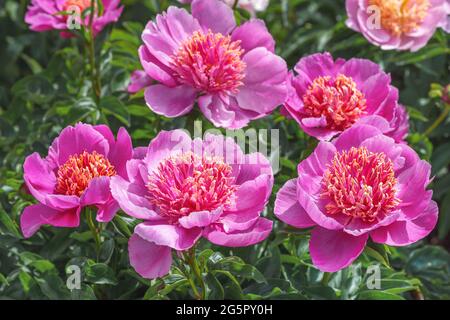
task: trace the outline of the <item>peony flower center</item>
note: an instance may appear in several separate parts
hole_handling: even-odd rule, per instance
[[[357,89],[356,84],[352,79],[340,73],[334,80],[329,76],[317,77],[309,87],[303,97],[304,111],[306,115],[315,118],[325,117],[328,129],[342,131],[353,124],[365,113],[366,105],[366,101],[363,94]]]
[[[397,181],[395,177],[392,161],[386,157],[385,153],[374,153],[369,151],[364,147],[355,148],[353,146],[350,150],[337,153],[326,171],[323,178],[323,186],[324,190],[322,196],[331,200],[326,206],[327,213],[331,215],[342,214],[355,218],[359,218],[366,222],[372,222],[378,217],[388,214],[401,202],[396,196],[396,187]]]
[[[209,31],[206,34],[201,31],[195,31],[192,36],[183,43],[172,58],[172,65],[175,71],[175,76],[181,83],[191,85],[197,89],[209,93],[214,93],[223,92],[228,94],[237,92],[239,87],[243,85],[243,80],[245,76],[245,72],[246,64],[240,59],[244,51],[240,46],[240,41],[231,41],[231,37]]]
[[[167,158],[160,163],[156,171],[150,174],[147,186],[149,192],[148,197],[149,201],[159,209],[159,214],[168,218],[171,223],[177,223],[178,219],[188,215],[192,212],[203,211],[212,211],[222,206],[227,209],[235,203],[234,194],[238,187],[234,183],[234,179],[231,166],[223,162],[222,158],[214,157],[201,157],[191,152],[189,152]]]
[[[415,31],[420,26],[427,16],[430,5],[429,0],[369,0],[369,5],[373,5],[378,7],[380,11],[380,21],[383,28],[396,36],[409,33]]]
[[[91,0],[67,0],[64,4],[64,11],[70,11],[71,7],[78,7],[81,13],[85,10],[91,7]],[[95,0],[94,5],[95,7],[96,2]]]
[[[85,151],[81,154],[70,156],[66,163],[59,167],[57,173],[57,183],[55,193],[60,194],[81,196],[88,186],[91,180],[97,177],[107,176],[110,177],[116,175],[116,172],[114,167],[106,157],[94,151],[91,154]]]

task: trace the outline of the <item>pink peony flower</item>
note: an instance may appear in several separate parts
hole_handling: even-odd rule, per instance
[[[246,10],[254,17],[256,16],[256,12],[261,12],[266,10],[269,4],[269,0],[239,0],[238,5],[238,7]],[[220,0],[225,3],[230,7],[234,6],[236,0]],[[188,4],[192,3],[193,0],[177,0],[181,3]]]
[[[386,51],[392,49],[416,51],[425,46],[434,33],[437,28],[441,27],[448,32],[449,5],[447,0],[413,0],[409,1],[399,0],[346,0],[346,7],[348,16],[347,25],[352,29],[363,34],[366,39],[373,44],[379,46]]]
[[[275,203],[275,215],[284,222],[298,228],[306,228],[313,227],[309,246],[313,264],[322,271],[335,272],[348,266],[361,254],[369,237],[375,242],[396,246],[405,246],[424,238],[431,232],[437,223],[438,213],[437,204],[431,200],[433,192],[426,189],[430,181],[431,166],[420,158],[407,144],[398,144],[391,138],[384,135],[378,128],[365,124],[360,124],[347,129],[333,142],[320,142],[312,155],[298,165],[298,178],[289,181],[279,190]]]
[[[321,140],[329,140],[357,122],[362,122],[377,126],[384,133],[395,138],[398,143],[404,139],[408,131],[408,116],[405,108],[397,103],[398,97],[398,90],[390,84],[391,80],[390,76],[382,71],[378,65],[368,60],[354,58],[347,61],[343,59],[334,60],[329,53],[318,53],[301,59],[294,68],[297,75],[290,74],[288,85],[288,96],[285,102],[282,112],[294,118],[306,133]]]
[[[273,184],[273,176],[270,164],[265,157],[257,153],[245,155],[232,139],[209,134],[202,140],[198,138],[193,140],[182,130],[162,131],[150,144],[145,154],[139,159],[130,160],[127,164],[128,178],[116,176],[111,179],[111,188],[113,196],[125,212],[135,218],[144,220],[142,224],[137,225],[129,242],[130,263],[140,275],[146,278],[155,278],[168,274],[172,260],[171,249],[179,251],[189,250],[202,236],[217,245],[233,247],[248,246],[264,240],[269,234],[272,228],[272,221],[259,217],[270,196]]]
[[[242,128],[251,120],[263,117],[270,113],[285,100],[287,67],[285,61],[274,54],[274,41],[262,20],[251,20],[236,28],[233,12],[226,4],[218,0],[193,0],[192,5],[192,16],[184,9],[170,7],[165,13],[158,15],[155,22],[149,21],[142,35],[143,44],[139,50],[141,63],[148,76],[161,83],[149,86],[145,92],[145,98],[148,105],[155,113],[170,117],[183,116],[191,111],[196,100],[202,112],[215,126],[229,128]]]
[[[131,139],[124,127],[120,129],[116,141],[109,127],[103,125],[93,126],[80,123],[73,127],[66,127],[54,141],[49,149],[47,158],[42,159],[38,153],[33,153],[24,160],[24,180],[31,194],[37,199],[40,203],[26,207],[21,217],[21,228],[25,237],[31,237],[41,226],[46,224],[58,227],[78,227],[80,220],[80,213],[83,207],[94,206],[98,207],[97,220],[101,222],[109,222],[119,208],[117,203],[112,197],[109,186],[111,177],[120,176],[127,179],[126,164],[127,160],[131,159],[133,152]]]
[[[61,30],[61,36],[66,37],[72,36],[68,24],[69,15],[66,13],[73,12],[70,8],[78,7],[80,13],[91,7],[91,0],[32,0],[25,15],[25,22],[30,25],[30,29],[34,31],[41,32],[51,30]],[[106,25],[118,21],[124,7],[120,5],[120,0],[100,0],[102,4],[101,14],[96,13],[93,22],[93,28],[94,34],[98,34]],[[88,26],[90,19],[90,12],[84,19],[76,18],[82,26]]]
[[[129,93],[136,93],[149,86],[152,84],[152,79],[142,70],[135,70],[131,75],[130,82],[127,89]]]

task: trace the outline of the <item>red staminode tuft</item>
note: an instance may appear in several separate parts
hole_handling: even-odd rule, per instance
[[[158,208],[160,215],[167,217],[171,223],[177,223],[179,218],[189,215],[191,212],[206,211],[212,211],[222,206],[227,209],[235,203],[234,194],[237,188],[234,184],[234,179],[231,166],[223,162],[221,158],[215,157],[199,156],[191,152],[190,152],[167,158],[160,163],[156,171],[150,174],[147,186],[149,193],[148,197],[151,203]]]
[[[244,51],[240,46],[240,41],[231,41],[231,37],[209,31],[206,34],[200,31],[195,31],[193,35],[182,44],[176,53],[172,58],[172,64],[175,71],[175,77],[182,83],[191,85],[198,89],[208,93],[216,93],[223,92],[228,94],[237,92],[239,87],[243,84],[242,80],[244,80],[246,64],[240,59]]]
[[[359,218],[366,222],[370,222],[374,221],[376,217],[382,217],[390,212],[398,205],[400,201],[396,196],[396,187],[397,181],[394,174],[393,162],[383,153],[375,153],[368,151],[366,147],[352,148],[350,150],[337,153],[325,173],[323,179],[323,186],[324,190],[322,196],[330,199],[330,201],[326,206],[327,212],[332,215],[339,214],[343,214],[355,218]]]
[[[104,176],[108,176],[110,177],[116,175],[115,167],[111,165],[108,159],[94,151],[91,153],[84,151],[82,154],[70,156],[66,163],[59,167],[57,173],[57,183],[55,193],[60,194],[81,196],[93,178]]]
[[[342,131],[354,124],[365,112],[366,106],[366,101],[363,94],[357,89],[356,84],[352,79],[340,73],[334,80],[329,76],[317,77],[309,87],[303,97],[304,107],[304,111],[308,116],[316,118],[324,116],[326,120],[328,129]]]

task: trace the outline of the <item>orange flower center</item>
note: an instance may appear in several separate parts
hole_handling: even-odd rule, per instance
[[[340,73],[334,80],[329,76],[317,77],[309,87],[303,98],[304,106],[304,111],[307,116],[315,118],[325,117],[328,129],[342,131],[354,124],[365,112],[366,106],[366,101],[363,94],[357,89],[356,84],[352,79]]]
[[[396,187],[397,181],[395,177],[392,161],[386,157],[385,153],[376,153],[368,151],[365,147],[354,148],[353,146],[350,150],[337,153],[326,171],[323,178],[323,191],[322,196],[331,200],[326,206],[327,213],[331,215],[342,214],[356,218],[359,218],[367,222],[372,222],[377,216],[389,214],[400,202],[396,195]]]
[[[88,186],[91,180],[97,177],[106,176],[110,177],[116,175],[115,169],[104,155],[98,154],[95,150],[91,153],[84,151],[82,154],[70,156],[66,163],[59,167],[57,173],[57,183],[55,191],[58,194],[81,196]]]
[[[201,31],[195,31],[192,36],[183,43],[172,58],[172,65],[174,69],[176,78],[182,83],[191,85],[196,88],[205,92],[212,93],[221,92],[232,93],[236,93],[239,87],[243,85],[242,81],[245,76],[245,72],[246,64],[240,59],[244,51],[240,46],[240,41],[231,41],[231,37],[209,31],[206,34]]]
[[[149,193],[148,197],[150,202],[158,208],[160,214],[168,218],[171,223],[177,223],[178,219],[193,212],[202,211],[212,211],[223,205],[226,209],[234,203],[234,194],[237,188],[234,184],[234,179],[231,166],[218,157],[199,156],[191,152],[187,152],[179,155],[167,158],[160,163],[157,170],[149,176],[147,186]]]
[[[369,5],[373,5],[378,7],[380,11],[380,20],[382,27],[393,35],[398,36],[412,32],[418,28],[425,19],[428,13],[428,9],[430,8],[430,4],[429,0],[369,0]]]
[[[81,12],[82,12],[87,9],[90,8],[91,4],[91,0],[67,0],[64,5],[64,11],[70,11],[70,8],[73,7],[78,7],[80,11]],[[96,1],[94,1],[94,6],[96,6]]]

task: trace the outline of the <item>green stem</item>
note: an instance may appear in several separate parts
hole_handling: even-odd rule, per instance
[[[429,136],[446,118],[450,111],[450,104],[448,104],[446,103],[443,111],[441,114],[429,128],[424,132],[424,136]]]
[[[195,276],[200,284],[201,290],[201,294],[198,295],[198,299],[205,300],[206,298],[206,287],[199,267],[195,256],[195,246],[188,251],[188,259],[187,261],[191,269],[194,273]]]
[[[98,262],[100,257],[101,241],[99,230],[99,229],[96,228],[93,218],[94,213],[93,215],[92,209],[88,208],[86,209],[87,223],[92,233],[95,242],[96,252],[96,261]]]
[[[186,128],[190,133],[192,136],[192,137],[194,136],[195,126],[195,122],[198,118],[199,114],[198,114],[197,110],[193,109],[189,114],[186,119]]]
[[[99,70],[97,66],[95,52],[95,40],[94,35],[93,24],[95,12],[95,0],[91,0],[91,9],[89,23],[89,33],[87,42],[89,57],[89,62],[91,69],[91,80],[93,88],[94,98],[97,104],[99,103],[101,95],[101,83],[100,74]]]
[[[326,272],[325,272],[323,276],[322,281],[321,280],[322,285],[327,286],[328,286],[329,281],[331,277],[332,273]]]
[[[199,300],[201,299],[201,294],[200,294],[194,281],[187,270],[186,269],[182,262],[180,265],[180,271],[184,274],[190,285],[192,289],[196,299]],[[189,258],[185,258],[186,262],[188,262]],[[184,258],[184,255],[183,256]]]
[[[236,9],[239,2],[239,0],[235,0],[235,1],[232,8],[234,11]]]

